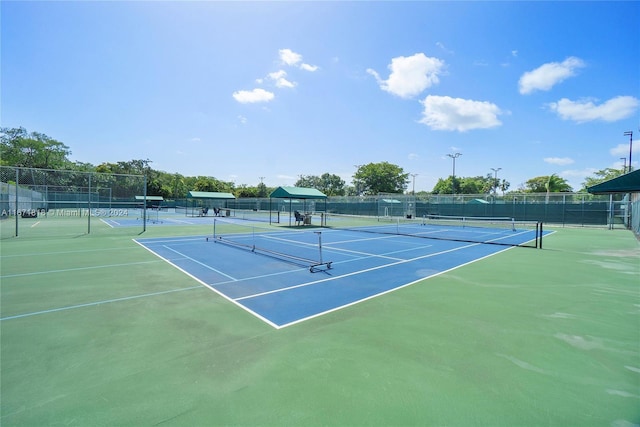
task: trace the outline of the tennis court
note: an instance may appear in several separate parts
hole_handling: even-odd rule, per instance
[[[214,233],[212,218],[192,218],[194,224],[153,224],[141,235],[138,227],[113,227],[105,221],[91,221],[91,234],[78,233],[86,219],[24,219],[21,237],[3,240],[0,253],[1,403],[0,423],[4,426],[45,425],[270,425],[631,426],[640,424],[640,244],[628,230],[545,227],[543,249],[496,244],[519,233],[509,226],[481,237],[483,243],[471,241],[468,224],[454,240],[400,235],[392,228],[383,232],[354,231],[361,223],[340,227],[329,218],[326,227],[296,227],[252,225],[258,231],[241,231],[248,221],[234,219]],[[434,233],[435,228],[418,221],[416,233]],[[235,237],[243,239],[227,245],[217,240]],[[530,234],[522,236],[523,244],[533,246]]]
[[[283,327],[372,298],[503,251],[507,247],[536,241],[538,230],[518,229],[510,220],[489,222],[481,226],[461,226],[448,221],[444,224],[427,224],[422,220],[407,221],[333,216],[330,223],[340,225],[341,221],[348,228],[285,229],[243,224],[238,221],[214,218],[212,236],[206,236],[146,239],[136,239],[138,243],[214,291],[276,328]]]

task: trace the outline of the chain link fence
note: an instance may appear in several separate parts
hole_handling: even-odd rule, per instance
[[[327,202],[327,212],[352,215],[371,215],[397,217],[418,217],[434,215],[476,217],[507,217],[523,221],[540,221],[550,224],[566,226],[599,226],[613,228],[631,228],[631,205],[629,195],[593,195],[586,193],[512,193],[504,196],[496,196],[484,194],[470,195],[411,195],[397,194],[393,195],[328,197]]]
[[[139,226],[128,227],[130,233],[138,233],[144,231],[146,226],[146,210],[142,201],[136,200],[136,196],[145,196],[146,185],[144,176],[136,175],[109,174],[66,170],[54,170],[0,166],[0,215],[1,238],[7,238],[22,235],[76,235],[95,232],[115,232],[119,228],[112,225],[119,219],[134,219],[139,221]]]
[[[91,172],[40,169],[0,166],[0,229],[2,239],[22,235],[76,235],[100,232],[138,234],[145,231],[149,215],[145,206],[148,202],[145,177],[141,175],[107,174]],[[567,226],[588,226],[632,229],[640,233],[639,199],[637,194],[593,195],[586,193],[510,193],[502,196],[493,194],[459,195],[444,194],[438,195],[385,194],[374,196],[344,196],[328,197],[326,201],[304,200],[285,201],[266,198],[242,198],[228,201],[225,207],[253,211],[289,211],[290,204],[295,204],[295,210],[308,213],[331,213],[388,217],[419,217],[432,215],[478,217],[507,217],[522,221],[541,221],[548,224]],[[177,201],[164,201],[163,208],[178,212]],[[127,222],[127,227],[117,226]]]

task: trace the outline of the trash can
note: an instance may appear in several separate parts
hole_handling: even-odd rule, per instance
[[[311,214],[306,214],[304,217],[304,222],[303,220],[304,225],[311,225],[311,218],[312,218]]]

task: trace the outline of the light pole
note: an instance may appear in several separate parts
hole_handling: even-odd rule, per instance
[[[497,188],[498,184],[497,173],[502,169],[500,168],[492,168],[490,169],[494,171],[494,187],[493,185],[494,191],[494,197],[497,193]]]
[[[619,159],[622,160],[623,160],[623,173],[627,172],[626,171],[626,159],[627,161],[626,157],[623,157]]]
[[[412,194],[415,195],[415,177],[419,174],[415,174],[415,173],[413,174],[409,174],[412,176],[413,180]]]
[[[623,135],[631,137],[630,138],[629,158],[628,168],[628,172],[631,172],[632,170],[632,147],[633,137],[633,133],[632,131],[628,131],[623,133],[625,134]]]
[[[447,154],[448,157],[452,158],[453,162],[452,182],[452,194],[455,194],[455,159],[462,155],[461,153],[456,153],[454,154]]]

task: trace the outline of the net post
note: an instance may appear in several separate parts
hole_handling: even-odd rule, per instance
[[[318,235],[318,239],[319,255],[319,262],[322,266],[323,263],[322,256],[322,243],[321,236],[322,232],[320,231],[315,231],[314,233]]]
[[[539,223],[539,249],[542,249],[542,245],[543,229],[543,224],[541,220]]]
[[[511,218],[512,231],[516,232],[514,231],[516,231],[515,218]]]

